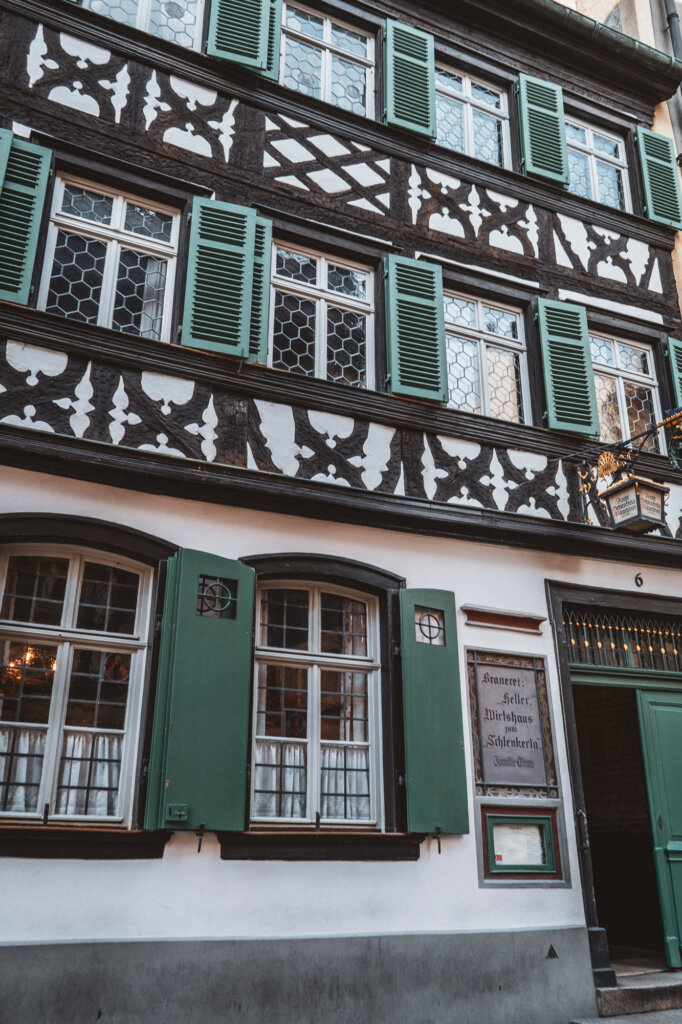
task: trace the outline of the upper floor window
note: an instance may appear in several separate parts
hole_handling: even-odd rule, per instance
[[[325,586],[305,586],[293,584],[268,584],[259,594],[254,694],[251,811],[252,820],[314,821],[373,824],[380,824],[379,670],[377,606],[374,598]]]
[[[296,5],[285,3],[283,13],[282,44],[280,79],[283,85],[361,115],[373,117],[374,71],[374,41],[372,37],[333,19],[315,14]]]
[[[139,722],[149,605],[149,573],[141,567],[92,552],[69,553],[39,548],[15,550],[0,556],[0,814],[126,820],[131,808],[135,745]]]
[[[566,119],[566,137],[570,182],[568,188],[571,192],[623,211],[629,211],[631,207],[627,171],[627,165],[623,140],[610,134],[583,124]]]
[[[82,0],[82,6],[131,26],[141,29],[161,38],[186,47],[198,49],[201,41],[204,1],[200,0],[116,0],[115,4],[107,0]]]
[[[364,388],[373,388],[373,276],[369,268],[277,243],[274,248],[271,312],[271,332],[270,363],[273,367]]]
[[[660,403],[652,351],[649,347],[610,337],[591,335],[590,342],[600,427],[602,441],[611,443],[632,437],[650,428],[660,419]],[[645,441],[644,450],[656,452],[661,451],[661,443],[658,435],[654,434]]]
[[[94,324],[157,340],[168,341],[180,218],[177,211],[130,196],[120,195],[106,188],[76,179],[60,178],[56,183],[38,304],[41,309],[87,323]]]
[[[518,311],[460,295],[446,294],[444,298],[449,407],[519,423],[527,422],[526,379],[527,375],[525,345],[522,318]]]
[[[494,87],[477,81],[465,75],[440,68],[436,68],[436,103],[437,143],[456,151],[499,166],[509,166],[509,130],[507,97],[505,93]]]

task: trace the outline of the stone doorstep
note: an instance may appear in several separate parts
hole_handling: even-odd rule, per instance
[[[609,1024],[682,1024],[682,1009],[674,1009],[670,1010],[658,1012],[657,1011],[615,1016],[608,1018]],[[604,1024],[605,1018],[600,1017],[596,1018],[584,1018],[572,1020],[571,1024]]]
[[[613,1019],[619,1015],[631,1017],[651,1012],[678,1011],[679,1022],[682,1024],[682,972],[669,971],[656,974],[647,973],[622,977],[616,987],[597,988],[597,1004],[600,1017]],[[656,1024],[650,1020],[647,1024]]]

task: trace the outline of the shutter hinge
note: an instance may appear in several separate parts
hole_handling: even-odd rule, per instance
[[[399,642],[394,642],[391,649],[393,657],[400,657],[402,652],[401,645]]]
[[[182,332],[182,325],[178,325],[176,335],[176,339],[177,343],[180,343]]]
[[[156,615],[155,628],[155,634],[160,634],[162,627],[162,615]]]
[[[187,224],[189,225],[191,222],[192,216],[192,212],[191,208],[190,208],[187,213]]]
[[[397,772],[396,782],[397,786],[401,788],[405,786],[405,776],[403,772]]]

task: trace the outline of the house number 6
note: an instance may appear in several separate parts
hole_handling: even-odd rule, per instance
[[[634,579],[635,583],[638,588],[643,586],[644,582],[643,578],[641,574],[642,573],[637,573]]]

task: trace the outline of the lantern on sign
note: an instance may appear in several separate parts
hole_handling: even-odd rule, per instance
[[[635,534],[644,534],[662,526],[665,522],[664,507],[670,488],[646,478],[632,474],[612,484],[599,494],[600,499],[607,505],[613,529],[624,529]]]

